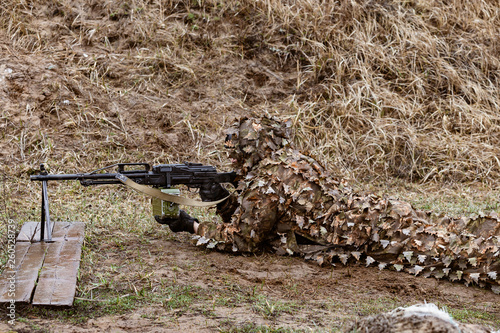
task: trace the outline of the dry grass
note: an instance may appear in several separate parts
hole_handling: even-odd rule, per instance
[[[64,136],[82,136],[92,147],[93,139],[106,137],[107,145],[101,143],[95,147],[114,146],[136,149],[150,143],[149,159],[160,145],[170,155],[194,158],[169,147],[165,133],[174,130],[187,134],[180,140],[196,147],[199,151],[195,158],[204,159],[208,150],[206,133],[221,129],[223,122],[206,118],[222,114],[224,118],[252,111],[294,118],[298,133],[297,141],[327,164],[356,179],[401,178],[413,181],[476,181],[491,183],[499,176],[499,45],[500,23],[498,2],[492,1],[417,1],[321,2],[309,0],[288,1],[152,1],[129,1],[109,2],[64,0],[56,3],[50,2],[3,1],[0,22],[9,39],[11,49],[37,55],[61,66],[62,77],[47,88],[52,103],[33,103],[28,113],[47,112],[57,115],[58,121],[49,124],[68,129]],[[34,155],[32,161],[60,155],[57,147],[49,153],[46,138],[18,125],[6,133],[19,141],[20,148],[8,157],[31,159],[24,151],[39,144],[45,153]],[[130,98],[142,96],[139,107],[150,111],[133,114]],[[3,111],[2,120],[9,128],[12,112]],[[61,95],[67,95],[70,106],[61,105]],[[149,141],[142,132],[146,129],[154,133]],[[79,150],[77,159],[86,159]],[[256,81],[253,87],[242,85]]]
[[[280,1],[267,1],[261,11],[267,14],[268,24],[274,26],[276,36],[279,29],[293,33],[294,42],[281,46],[290,54],[301,54],[302,81],[309,80],[303,86],[309,93],[306,99],[289,98],[289,105],[294,111],[303,137],[314,137],[312,148],[323,156],[326,162],[344,166],[356,176],[364,174],[406,178],[412,180],[495,180],[500,166],[498,158],[499,108],[499,46],[496,40],[500,23],[498,3],[483,1],[445,3],[437,1],[396,2],[376,1],[360,3],[344,2],[334,5],[326,5],[311,1],[299,1],[290,6]]]

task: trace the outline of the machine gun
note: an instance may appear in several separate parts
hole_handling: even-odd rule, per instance
[[[201,188],[203,184],[218,183],[230,183],[237,188],[236,172],[217,173],[216,167],[186,162],[182,164],[160,164],[152,167],[146,163],[119,163],[87,173],[71,174],[49,174],[42,163],[40,167],[40,174],[30,176],[31,181],[42,181],[42,193],[41,240],[45,237],[45,229],[47,229],[47,240],[51,241],[50,226],[50,220],[47,191],[47,182],[55,180],[78,180],[84,186],[115,184],[124,184],[131,187],[140,192],[162,201],[171,203],[198,206],[208,206],[213,205],[225,199],[214,202],[201,202],[167,193],[159,189],[169,189],[174,186],[185,185],[189,188]],[[116,167],[116,173],[102,172]]]
[[[43,164],[40,167],[40,175],[31,175],[30,180],[35,181],[66,180],[78,180],[84,186],[111,184],[120,184],[124,183],[118,177],[122,175],[127,177],[139,184],[151,186],[158,188],[168,188],[182,184],[192,188],[200,188],[203,184],[210,183],[231,183],[235,185],[236,172],[218,173],[215,167],[203,165],[199,163],[190,163],[186,162],[182,164],[162,164],[151,167],[148,163],[119,163],[87,173],[71,174],[48,174]],[[102,171],[113,168],[117,167],[117,173],[103,173]],[[140,166],[144,169],[138,169],[126,170],[127,167],[137,167]]]

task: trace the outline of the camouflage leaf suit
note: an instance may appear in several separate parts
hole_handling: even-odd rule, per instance
[[[212,223],[202,222],[195,237],[198,245],[225,250],[252,252],[270,248],[280,254],[296,254],[321,264],[358,262],[365,265],[397,270],[428,277],[445,278],[490,288],[496,293],[500,293],[500,220],[496,214],[470,218],[433,217],[429,212],[415,210],[409,203],[374,195],[360,196],[341,180],[333,178],[317,161],[295,149],[289,138],[290,125],[267,118],[259,119],[244,119],[232,130],[235,146],[231,154],[240,177],[238,188],[225,203],[217,208],[217,213],[222,217],[223,223]]]

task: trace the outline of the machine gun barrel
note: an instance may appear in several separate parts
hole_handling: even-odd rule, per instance
[[[78,180],[84,186],[96,185],[115,184],[122,184],[116,177],[119,173],[80,173],[76,174],[44,174],[34,175],[30,176],[30,180],[35,181],[51,181]],[[142,173],[125,173],[126,176],[140,183],[143,183],[144,178],[148,177],[148,173],[140,172]]]
[[[42,181],[65,180],[80,180],[78,181],[87,180],[96,180],[109,179],[116,178],[116,174],[107,173],[103,174],[96,174],[80,173],[78,174],[52,174],[42,175],[44,174],[30,176],[30,180],[35,181]]]

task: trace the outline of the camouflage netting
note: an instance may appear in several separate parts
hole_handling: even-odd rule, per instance
[[[198,232],[198,244],[225,250],[252,252],[271,247],[280,254],[298,254],[321,265],[339,262],[345,265],[352,261],[381,269],[388,268],[428,277],[443,278],[491,288],[495,293],[500,293],[500,220],[496,214],[473,217],[452,218],[434,215],[430,212],[417,211],[408,203],[399,200],[372,195],[362,196],[356,193],[343,181],[329,175],[327,171],[312,158],[294,149],[289,136],[290,124],[265,119],[242,119],[238,127],[231,132],[238,136],[232,155],[235,159],[235,166],[241,177],[237,193],[218,211],[225,221],[221,224],[202,223]]]

